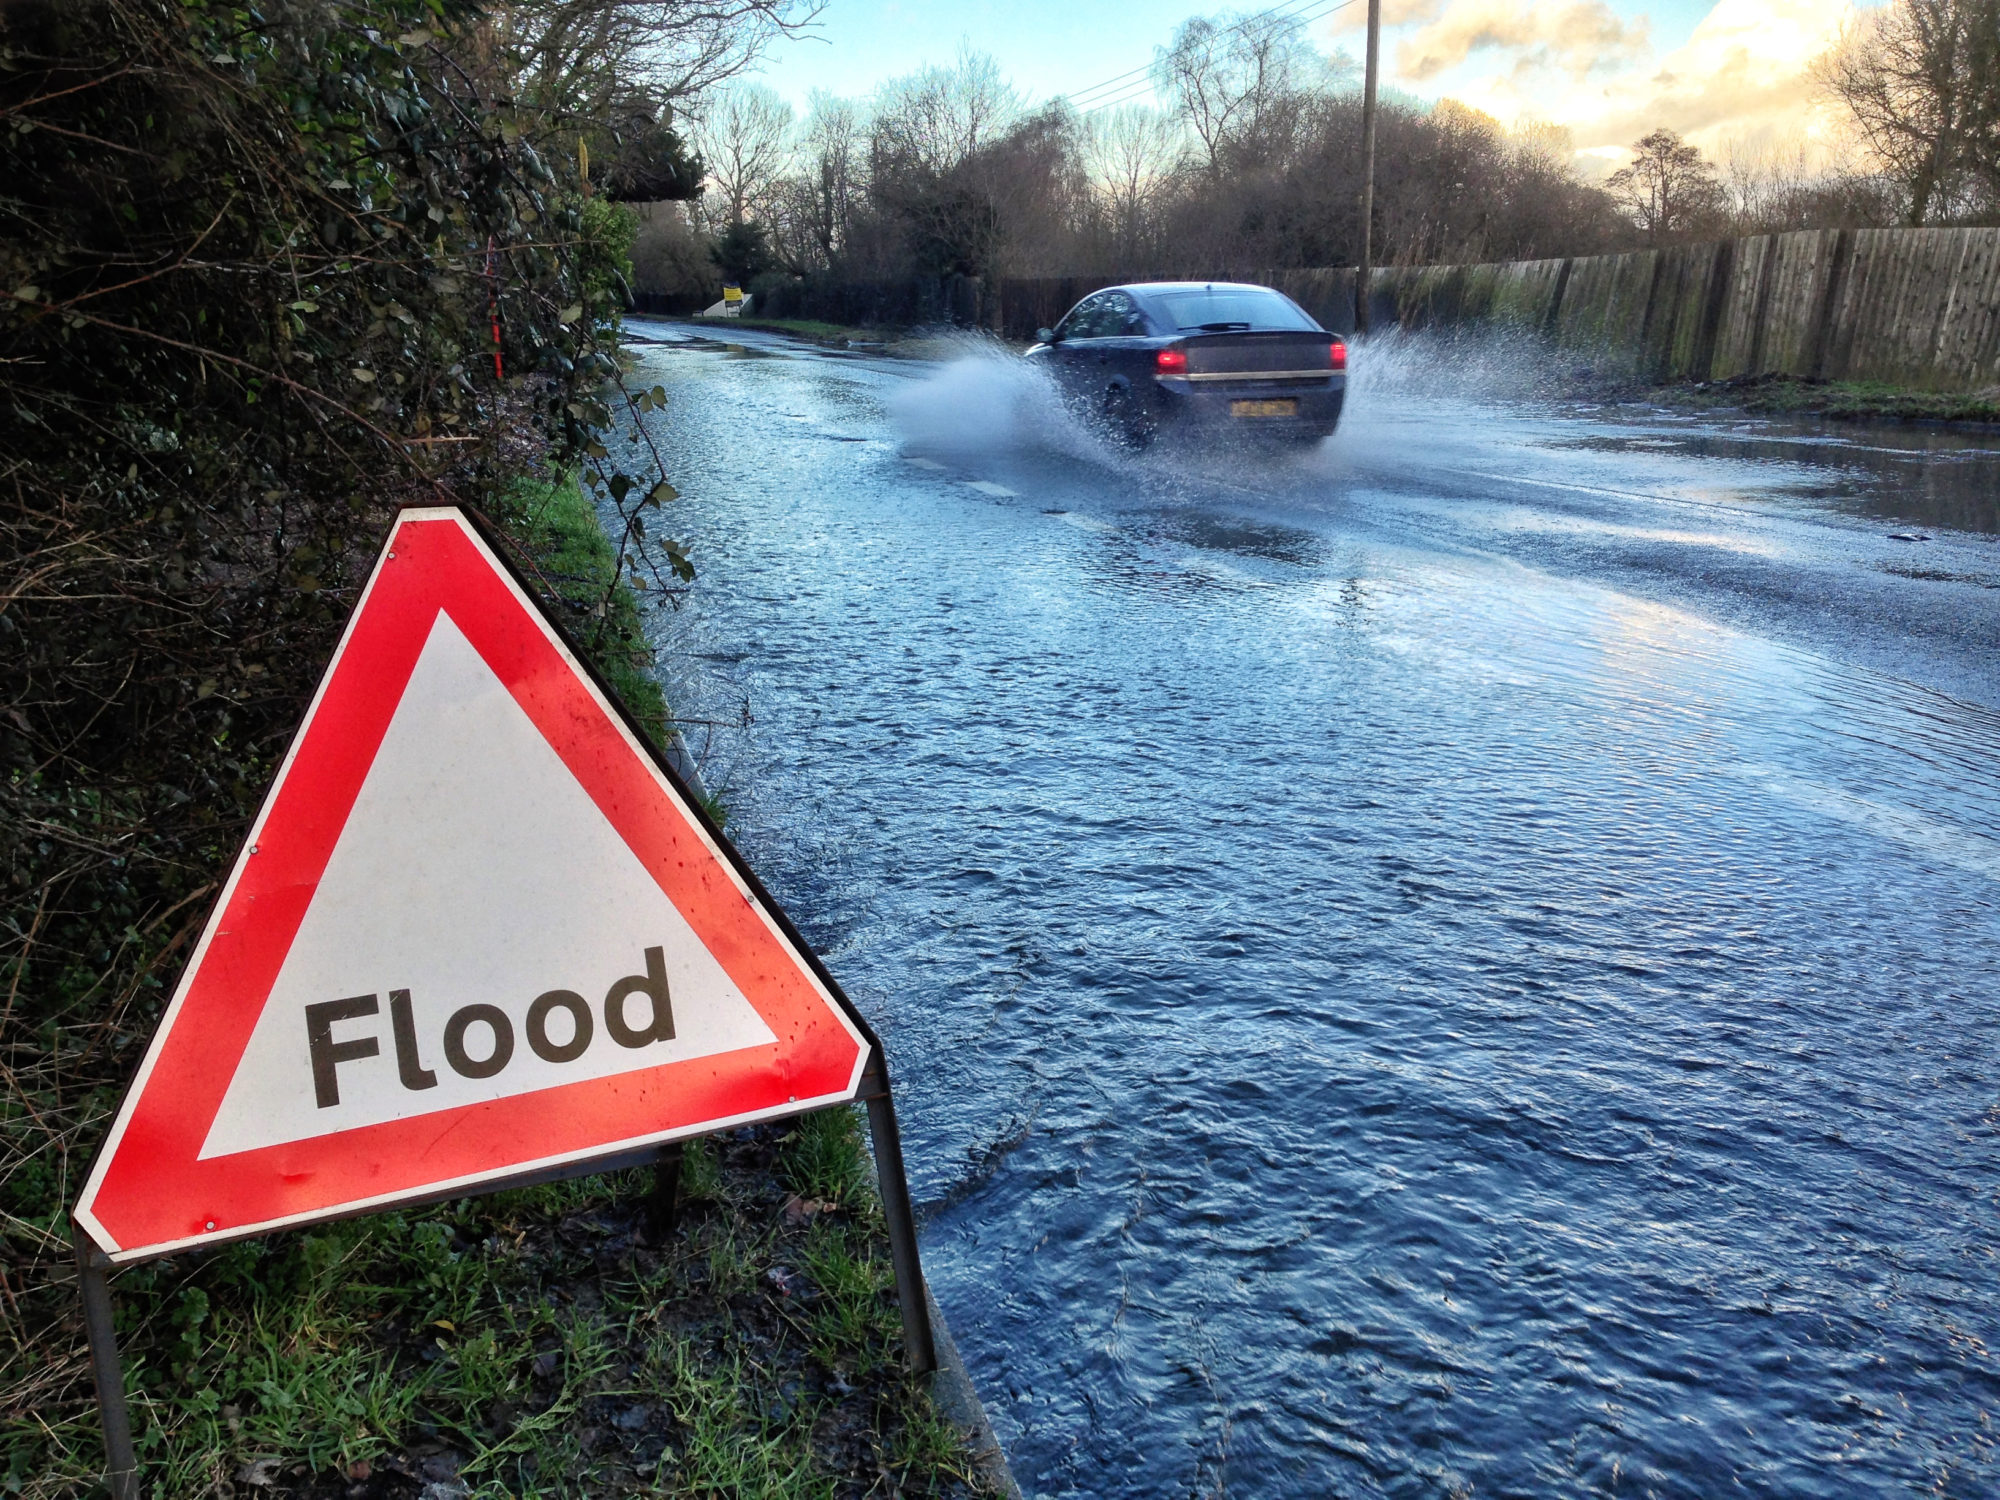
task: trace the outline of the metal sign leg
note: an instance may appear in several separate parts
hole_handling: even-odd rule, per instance
[[[673,1142],[662,1149],[658,1161],[653,1189],[647,1201],[645,1212],[645,1227],[647,1238],[655,1245],[664,1244],[678,1226],[681,1198],[680,1189],[685,1150],[683,1142]]]
[[[110,1262],[81,1229],[72,1226],[92,1372],[104,1430],[107,1459],[107,1484],[114,1500],[140,1500],[140,1491],[121,1366],[116,1345],[110,1291],[106,1273]]]
[[[875,1087],[866,1100],[880,1195],[886,1220],[908,1355],[914,1373],[927,1374],[937,1369],[937,1362],[899,1136],[886,1070],[879,1053],[870,1067]]]

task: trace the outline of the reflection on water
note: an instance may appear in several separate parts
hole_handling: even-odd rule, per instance
[[[910,409],[908,378],[874,366],[672,355],[647,365],[675,396],[660,421],[686,498],[674,520],[705,572],[686,609],[654,617],[677,710],[718,723],[708,766],[749,855],[890,1043],[932,1279],[1027,1489],[1045,1495],[1978,1495],[2000,1490],[1990,1418],[2000,1400],[1999,1197],[2000,717],[1624,594],[1382,534],[1287,470],[1256,503],[1064,451],[983,473],[961,447],[915,464],[892,443],[884,408]],[[884,440],[835,448],[815,428]]]
[[[749,344],[734,342],[722,338],[686,332],[678,325],[674,326],[671,333],[664,337],[652,326],[638,324],[635,319],[635,327],[628,331],[629,341],[650,350],[671,354],[675,352],[723,357],[729,359],[771,359],[788,357],[783,349],[761,344]]]
[[[1221,517],[1209,511],[1188,509],[1163,515],[1157,527],[1161,535],[1197,548],[1308,566],[1320,560],[1325,550],[1322,540],[1314,533],[1286,526]]]
[[[1990,533],[2000,531],[2000,434],[1968,433],[1917,427],[1740,419],[1694,432],[1597,432],[1549,439],[1546,447],[1618,454],[1651,453],[1788,467],[1796,477],[1789,491],[1851,514]]]
[[[1916,566],[1885,565],[1882,570],[1890,575],[1921,581],[1963,583],[1987,589],[2000,590],[2000,580],[1991,576]]]

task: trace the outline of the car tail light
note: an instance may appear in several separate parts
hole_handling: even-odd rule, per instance
[[[1337,372],[1344,372],[1347,367],[1347,349],[1345,343],[1337,340],[1330,344],[1328,352],[1330,370]]]
[[[1156,366],[1159,372],[1167,374],[1175,374],[1184,373],[1187,368],[1187,354],[1184,348],[1171,346],[1160,349],[1156,355]]]

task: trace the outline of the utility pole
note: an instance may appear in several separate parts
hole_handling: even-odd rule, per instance
[[[1358,335],[1370,332],[1369,302],[1372,261],[1372,217],[1374,190],[1377,99],[1381,0],[1368,0],[1363,112],[1363,180],[1360,204],[1361,244],[1355,294],[1355,328]]]

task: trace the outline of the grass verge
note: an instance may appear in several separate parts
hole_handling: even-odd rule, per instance
[[[842,345],[852,342],[884,346],[901,338],[902,331],[839,325],[815,320],[748,317],[713,317],[698,315],[686,320],[700,325],[721,328],[749,328],[782,333],[816,342]]]
[[[600,523],[593,503],[572,476],[558,480],[519,480],[506,495],[497,521],[521,546],[515,555],[563,616],[572,636],[578,639],[605,680],[656,743],[664,743],[669,727],[667,701],[651,672],[651,654],[641,626],[639,601],[618,575],[616,554]]]
[[[1736,409],[1763,415],[1784,415],[1848,421],[2000,424],[2000,391],[1961,393],[1921,391],[1874,382],[1814,381],[1784,376],[1762,376],[1751,378],[1667,386],[1650,391],[1647,398],[1664,405],[1700,410]]]
[[[146,1494],[155,1497],[246,1495],[381,1500],[660,1494],[747,1497],[949,1496],[979,1493],[966,1446],[904,1365],[886,1240],[854,1111],[839,1109],[690,1144],[683,1172],[684,1213],[669,1234],[649,1228],[650,1173],[627,1172],[329,1225],[135,1267],[114,1279],[114,1298]],[[40,1500],[97,1493],[103,1456],[63,1237],[68,1183],[11,1171],[6,1208],[8,1344],[0,1353],[0,1494]],[[614,578],[614,552],[575,483],[521,482],[495,517],[604,675],[649,729],[664,727],[667,707],[648,670],[636,599]]]
[[[681,321],[716,330],[749,329],[774,332],[830,347],[866,346],[871,352],[912,360],[947,360],[964,354],[970,341],[992,337],[969,330],[924,330],[896,327],[855,327],[805,320],[746,317],[727,318],[698,316]],[[995,343],[1000,347],[1023,348],[1027,346]]]

